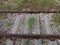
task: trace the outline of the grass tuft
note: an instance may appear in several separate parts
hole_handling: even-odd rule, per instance
[[[27,23],[29,27],[29,31],[32,32],[33,25],[35,24],[35,17],[29,17],[27,21]]]

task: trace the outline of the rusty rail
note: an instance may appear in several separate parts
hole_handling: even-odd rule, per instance
[[[8,10],[6,11],[0,10],[0,13],[60,13],[60,11],[14,11]]]
[[[14,37],[18,37],[22,39],[60,39],[60,35],[47,35],[35,34],[37,35],[31,34],[0,34],[0,38],[3,37],[10,38]]]

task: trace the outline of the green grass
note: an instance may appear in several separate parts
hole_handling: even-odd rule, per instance
[[[7,0],[5,1],[1,0],[3,1],[0,1],[0,10],[10,10],[12,6],[9,4]]]
[[[56,14],[52,15],[51,22],[55,22],[52,24],[52,26],[55,25],[57,29],[58,33],[60,33],[60,13],[54,13]]]
[[[56,23],[54,24],[60,25],[60,14],[58,12],[56,15],[55,13],[52,17],[51,21],[54,22]]]
[[[29,31],[32,32],[33,25],[35,24],[35,17],[29,17],[27,21],[27,23],[29,27]]]
[[[7,27],[9,27],[13,24],[10,22],[6,22],[5,25]]]
[[[23,6],[24,5],[23,2],[25,0],[21,0],[17,2],[15,8],[16,9],[20,9],[22,5]]]
[[[33,10],[41,10],[41,9],[45,10],[49,8],[46,8],[50,6],[48,5],[52,6],[50,5],[54,5],[55,1],[56,0],[20,0],[16,1],[18,0],[14,0],[10,2],[14,3],[14,7],[9,4],[11,3],[5,4],[0,5],[0,9],[4,9],[7,10],[5,9],[16,10],[24,10],[22,9],[30,10],[28,9]],[[8,2],[8,1],[9,0],[5,1]]]
[[[34,9],[34,10],[39,10],[40,11],[40,10],[45,10],[46,11],[46,10],[50,10],[52,8],[53,9],[54,8],[55,9],[55,7],[53,7],[55,3],[55,1],[54,0],[29,0],[30,4],[33,5],[31,7],[33,7],[34,6],[34,8],[32,10]],[[35,5],[35,6],[34,6]],[[34,9],[35,8],[35,9]]]
[[[56,1],[53,0],[29,0],[29,2],[33,3],[37,3],[41,5],[51,4],[52,3]]]

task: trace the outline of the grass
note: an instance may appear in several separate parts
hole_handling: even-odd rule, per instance
[[[55,8],[54,6],[55,2],[55,0],[17,0],[19,1],[15,0],[11,1],[13,0],[10,1],[13,3],[14,7],[10,5],[11,4],[7,1],[9,0],[5,1],[9,3],[7,4],[0,5],[0,9],[4,9],[17,10],[23,10],[24,9],[32,11],[30,10],[34,11],[38,10],[36,11],[45,10],[49,10],[49,9],[54,7]]]
[[[54,1],[55,2],[54,0],[29,0],[29,2],[33,3],[37,3],[41,5],[45,5],[50,4],[52,3],[52,5]]]
[[[58,12],[56,15],[55,13],[52,17],[51,21],[54,22],[56,23],[54,24],[60,25],[60,14]]]
[[[0,9],[6,10],[11,8],[12,7],[8,4],[1,4],[0,7]]]
[[[53,8],[56,8],[54,6],[55,1],[54,0],[29,0],[30,4],[32,4],[32,6],[31,7],[33,7],[32,11],[34,9],[34,10],[40,11],[40,10],[51,10],[51,7],[53,9]],[[35,6],[34,6],[35,5]],[[34,6],[34,7],[33,6]],[[35,9],[34,8],[35,8]]]
[[[56,14],[52,15],[51,22],[55,22],[51,25],[55,25],[57,29],[57,30],[60,34],[60,13],[54,13]]]
[[[6,22],[5,25],[7,27],[9,27],[13,24],[10,22]]]
[[[20,9],[22,5],[23,6],[24,5],[23,2],[25,0],[21,0],[17,2],[15,8],[16,9]]]
[[[29,27],[29,31],[32,32],[33,25],[35,24],[35,17],[29,17],[27,21],[27,23]]]

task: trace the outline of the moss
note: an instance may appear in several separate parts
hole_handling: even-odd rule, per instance
[[[28,18],[27,23],[29,27],[29,31],[32,32],[33,25],[35,24],[35,17],[29,17],[29,20]]]

